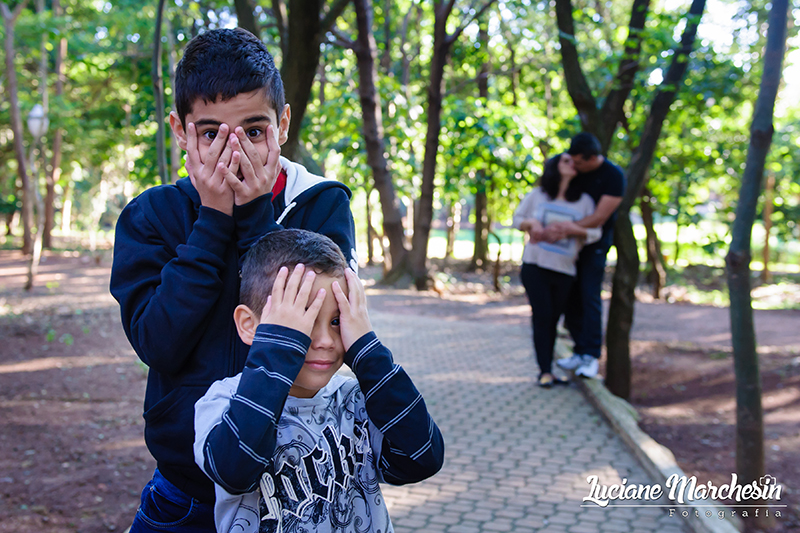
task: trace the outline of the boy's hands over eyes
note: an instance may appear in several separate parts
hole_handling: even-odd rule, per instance
[[[201,161],[198,146],[197,130],[195,124],[191,123],[187,125],[187,157],[186,168],[192,183],[198,192],[203,206],[215,209],[228,215],[233,215],[234,193],[228,183],[228,173],[235,175],[238,170],[240,156],[235,155],[227,140],[228,125],[224,124],[220,125],[219,133],[212,142],[206,155],[206,162]]]
[[[305,269],[303,265],[298,264],[290,275],[287,267],[281,267],[276,277],[271,294],[268,298],[261,315],[261,323],[278,325],[294,329],[310,337],[316,319],[322,306],[325,296],[325,290],[320,288],[310,306],[306,309],[313,286],[316,274],[312,269],[304,273]]]
[[[345,272],[349,295],[345,294],[338,281],[333,281],[332,288],[340,311],[340,333],[345,351],[349,349],[359,338],[373,330],[372,329],[367,310],[365,290],[359,278],[349,267]]]
[[[225,175],[230,187],[234,192],[234,201],[237,206],[243,205],[265,194],[271,192],[280,171],[280,146],[275,135],[275,129],[273,125],[268,125],[265,132],[268,151],[265,162],[242,127],[237,127],[230,136],[229,145],[234,153],[241,153],[239,168],[243,179],[240,180],[236,173]]]

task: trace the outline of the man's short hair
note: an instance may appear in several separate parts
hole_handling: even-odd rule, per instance
[[[567,153],[571,155],[580,155],[585,159],[602,154],[602,147],[596,136],[588,132],[581,132],[573,137],[568,151]]]
[[[281,76],[264,44],[255,35],[241,28],[233,29],[216,29],[207,31],[190,40],[176,68],[175,77],[175,92],[176,110],[183,126],[186,115],[190,113],[195,102],[200,99],[207,103],[214,102],[219,98],[223,101],[229,100],[242,93],[263,89],[266,97],[276,111],[279,120],[285,104],[285,95]]]
[[[240,303],[245,305],[253,311],[260,313],[266,304],[267,297],[271,294],[275,278],[280,268],[286,266],[291,273],[296,265],[301,264],[319,274],[334,276],[343,276],[347,265],[346,259],[337,245],[328,237],[320,234],[300,229],[285,229],[272,232],[264,236],[247,252],[242,269],[240,292]]]

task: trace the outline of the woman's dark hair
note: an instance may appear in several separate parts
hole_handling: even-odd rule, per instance
[[[544,165],[543,171],[538,184],[551,200],[555,199],[558,195],[561,181],[561,175],[558,169],[559,162],[564,153],[555,156],[547,160]],[[570,202],[576,201],[581,198],[582,193],[574,187],[569,186],[565,194],[565,199]]]
[[[204,102],[228,101],[240,94],[262,89],[269,103],[276,111],[279,120],[285,104],[284,88],[280,74],[275,65],[272,57],[263,43],[255,35],[241,28],[209,30],[195,37],[187,44],[183,56],[176,67],[175,78],[175,90],[176,110],[184,128],[186,115],[191,112],[195,102],[201,98]]]
[[[283,229],[266,234],[247,252],[242,268],[240,292],[240,303],[245,305],[255,312],[261,312],[266,303],[267,297],[271,294],[275,278],[280,268],[285,265],[291,272],[297,264],[303,264],[307,270],[313,270],[318,274],[324,274],[332,276],[343,276],[347,266],[346,259],[336,244],[327,236],[300,229]]]

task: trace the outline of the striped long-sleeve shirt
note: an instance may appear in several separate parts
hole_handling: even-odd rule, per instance
[[[255,524],[253,531],[292,531],[303,527],[316,531],[349,531],[357,526],[359,531],[391,531],[391,524],[382,498],[376,498],[379,481],[400,484],[420,481],[436,473],[443,465],[443,437],[428,412],[423,398],[403,369],[393,362],[392,356],[372,332],[362,337],[346,353],[343,360],[356,373],[357,381],[337,375],[311,399],[288,397],[289,388],[302,367],[311,339],[294,329],[262,324],[258,329],[243,373],[215,383],[195,407],[195,460],[217,486],[215,515],[218,531],[229,531],[232,526]]]

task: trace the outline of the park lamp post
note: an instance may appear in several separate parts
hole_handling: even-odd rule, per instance
[[[27,120],[28,129],[37,143],[47,131],[49,124],[49,120],[46,115],[43,106],[40,104],[35,104],[28,115]]]

